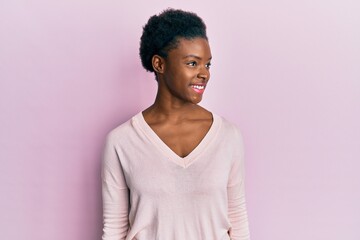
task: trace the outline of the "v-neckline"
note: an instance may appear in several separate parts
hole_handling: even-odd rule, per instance
[[[182,157],[177,154],[161,139],[149,125],[145,120],[145,119],[141,111],[132,118],[137,122],[140,128],[151,141],[157,149],[161,150],[162,153],[173,162],[182,167],[185,168],[189,167],[192,163],[196,161],[203,151],[207,150],[206,149],[215,137],[219,129],[221,122],[221,117],[213,113],[212,114],[213,121],[209,129],[198,145],[187,155],[184,157]]]

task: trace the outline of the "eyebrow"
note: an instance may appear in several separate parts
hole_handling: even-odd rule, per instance
[[[198,56],[192,54],[188,54],[190,55],[187,55],[183,57],[184,59],[187,58],[191,57],[201,60],[202,58]],[[211,57],[207,60],[211,60],[212,59],[212,55]]]

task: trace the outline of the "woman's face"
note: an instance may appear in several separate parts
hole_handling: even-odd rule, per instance
[[[180,37],[177,48],[173,49],[168,52],[168,56],[164,60],[164,69],[162,76],[163,84],[170,94],[182,101],[196,104],[200,102],[210,76],[209,68],[210,68],[211,53],[209,45],[207,40],[203,38],[197,38],[189,40]]]

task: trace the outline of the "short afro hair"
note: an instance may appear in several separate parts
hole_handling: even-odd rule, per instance
[[[147,23],[143,28],[143,31],[140,42],[140,56],[143,67],[148,71],[154,72],[152,65],[152,56],[157,55],[166,58],[168,51],[177,47],[179,38],[192,39],[199,37],[203,38],[207,40],[206,30],[206,26],[202,19],[194,13],[181,10],[178,10],[169,8],[157,15],[150,17]]]

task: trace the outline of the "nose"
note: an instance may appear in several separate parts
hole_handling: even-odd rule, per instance
[[[205,67],[202,67],[199,71],[197,77],[199,78],[207,81],[209,79],[210,75],[209,69]]]

